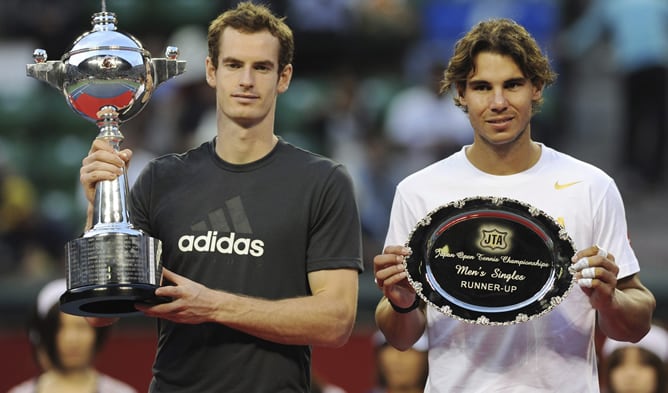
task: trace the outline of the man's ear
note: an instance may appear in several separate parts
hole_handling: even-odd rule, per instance
[[[544,86],[541,84],[537,84],[533,85],[534,90],[533,95],[532,97],[533,101],[537,101],[541,99],[542,98],[543,88]]]
[[[291,79],[293,72],[293,68],[292,64],[287,64],[284,68],[279,75],[277,91],[280,94],[284,92],[288,89]]]
[[[215,88],[216,84],[216,67],[212,60],[209,56],[207,56],[205,62],[206,81],[209,86]]]
[[[461,105],[466,106],[465,97],[465,87],[458,84],[457,83],[455,92],[457,95],[456,99]]]

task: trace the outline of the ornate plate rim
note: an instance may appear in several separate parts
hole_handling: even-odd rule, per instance
[[[464,317],[456,314],[451,307],[452,303],[445,299],[445,305],[440,306],[432,302],[424,292],[423,282],[416,279],[411,273],[411,261],[416,257],[414,252],[402,260],[409,282],[421,300],[429,306],[448,316],[460,321],[481,325],[510,325],[529,321],[540,317],[548,313],[561,303],[570,292],[574,285],[573,275],[568,266],[563,266],[563,281],[568,281],[568,285],[556,296],[551,297],[549,302],[545,302],[545,305],[540,312],[529,315],[518,312],[514,319],[500,320],[495,320],[492,313],[485,314],[480,312],[478,317],[474,319]],[[524,207],[533,218],[540,217],[555,229],[559,228],[556,235],[553,231],[547,231],[554,241],[559,241],[571,248],[574,255],[576,251],[575,244],[564,228],[560,226],[556,220],[542,210],[528,203],[508,197],[486,196],[478,196],[459,199],[433,209],[413,227],[404,246],[412,249],[411,244],[416,233],[431,225],[432,217],[443,210],[455,208],[461,209],[472,202],[490,202],[490,209],[497,208],[502,211],[502,205],[510,203]],[[568,255],[569,262],[572,255]],[[556,279],[552,289],[556,286]],[[553,259],[552,264],[556,264]]]

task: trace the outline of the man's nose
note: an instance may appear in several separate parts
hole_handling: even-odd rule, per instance
[[[496,111],[503,110],[508,106],[508,101],[504,93],[503,89],[497,89],[496,91],[495,89],[491,98],[491,102],[490,105],[491,109]]]
[[[240,79],[239,84],[246,87],[253,86],[254,82],[254,80],[253,71],[251,67],[245,67],[242,71]]]

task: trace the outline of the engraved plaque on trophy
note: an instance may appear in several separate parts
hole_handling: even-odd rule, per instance
[[[409,281],[421,299],[437,310],[455,319],[482,325],[505,325],[524,322],[543,315],[558,305],[572,288],[573,278],[569,269],[575,250],[572,240],[563,228],[547,214],[533,206],[510,198],[488,197],[478,197],[459,200],[435,209],[415,226],[406,245],[412,249],[412,254],[404,259]]]
[[[103,1],[102,11],[92,16],[92,29],[76,38],[70,50],[58,61],[47,61],[45,50],[37,49],[33,55],[36,63],[27,65],[27,75],[46,82],[62,92],[68,105],[77,114],[96,123],[99,132],[97,138],[107,141],[118,151],[124,138],[118,126],[139,113],[146,105],[157,86],[167,80],[185,72],[185,61],[178,60],[178,48],[168,46],[165,58],[152,58],[137,39],[116,29],[116,14],[107,11]],[[154,303],[167,300],[156,298],[154,292],[161,282],[161,242],[133,226],[127,208],[128,183],[125,168],[122,174],[114,181],[101,181],[96,185],[93,214],[93,227],[78,238],[70,241],[65,245],[67,260],[67,290],[60,298],[61,310],[74,315],[110,317],[128,316],[139,313],[134,307],[135,303]]]

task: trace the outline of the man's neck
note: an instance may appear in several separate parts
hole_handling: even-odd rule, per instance
[[[466,150],[466,155],[470,162],[477,168],[482,171],[493,175],[502,176],[515,174],[527,170],[536,164],[540,158],[542,149],[540,144],[528,139],[526,142],[509,144],[504,146],[496,146],[479,142],[475,143]]]
[[[217,138],[215,150],[218,156],[225,161],[229,163],[238,165],[250,163],[258,160],[264,157],[271,152],[278,142],[278,137],[272,133],[260,135],[255,135],[249,132],[245,135],[230,133],[223,133],[219,132]]]

